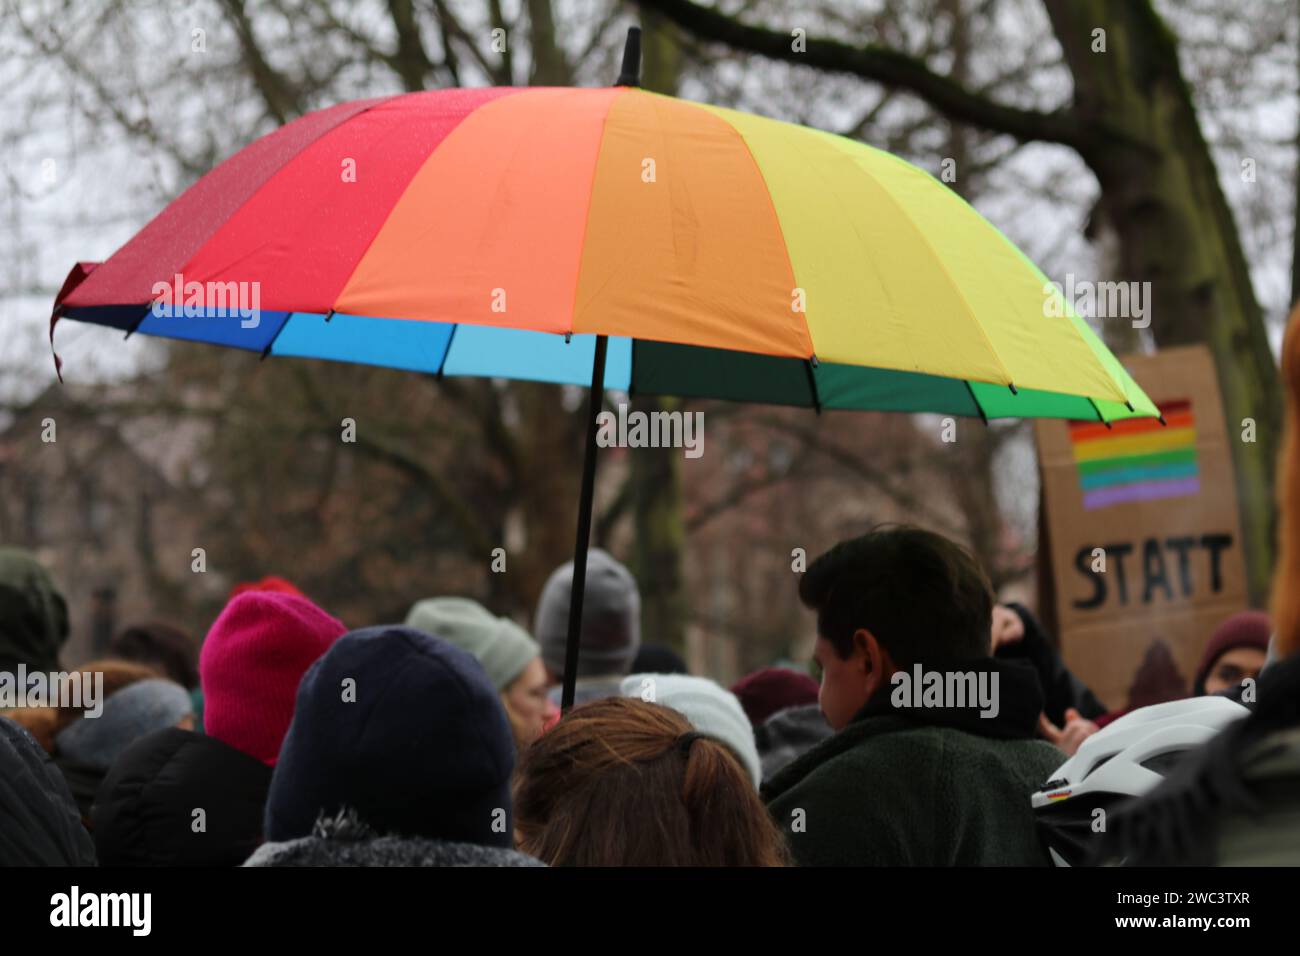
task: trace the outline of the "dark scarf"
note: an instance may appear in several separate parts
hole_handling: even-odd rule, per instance
[[[1037,674],[1031,666],[1021,661],[981,658],[924,664],[922,668],[925,673],[937,672],[943,675],[952,672],[975,673],[977,681],[980,673],[998,676],[997,698],[998,712],[996,716],[983,717],[978,706],[954,707],[895,707],[892,699],[898,687],[888,682],[878,690],[853,719],[851,724],[878,717],[895,716],[916,724],[948,727],[981,736],[999,739],[1031,739],[1037,737],[1038,722],[1043,706],[1043,695]],[[904,670],[910,677],[915,673],[911,667]]]

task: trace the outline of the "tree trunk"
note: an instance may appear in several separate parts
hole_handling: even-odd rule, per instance
[[[1179,64],[1175,39],[1147,0],[1044,0],[1075,82],[1075,109],[1087,127],[1117,126],[1128,133],[1128,142],[1101,135],[1087,136],[1078,149],[1101,183],[1101,208],[1119,237],[1119,274],[1130,282],[1150,282],[1149,316],[1155,341],[1160,347],[1205,342],[1214,354],[1230,436],[1239,437],[1245,418],[1256,422],[1256,442],[1231,441],[1252,601],[1261,602],[1266,597],[1272,560],[1272,470],[1279,445],[1281,402],[1276,365],[1236,227]],[[1093,50],[1102,38],[1096,31],[1104,30],[1105,53]]]
[[[520,415],[517,446],[520,462],[514,491],[525,528],[525,552],[519,566],[519,592],[539,597],[547,577],[556,567],[573,558],[574,540],[582,471],[585,427],[585,397],[578,413],[568,412],[562,407],[559,387],[548,384],[517,381],[511,385]]]
[[[669,646],[685,657],[688,605],[684,585],[684,554],[686,533],[683,513],[682,448],[639,448],[629,450],[635,535],[634,567],[642,597],[642,624],[644,641]],[[672,27],[655,14],[643,16],[643,50],[642,87],[669,95],[675,93],[680,62],[680,45],[670,33]],[[682,402],[669,398],[638,397],[634,407],[647,413],[681,410]]]
[[[995,493],[993,475],[995,440],[988,427],[975,421],[962,423],[957,442],[947,451],[953,458],[948,464],[949,482],[963,515],[970,549],[989,575],[996,591],[1002,585],[1001,570],[1002,520]],[[953,160],[954,180],[946,185],[966,200],[971,200],[967,170],[971,150],[972,130],[965,122],[948,119],[945,157]],[[953,24],[949,43],[952,59],[950,76],[964,85],[969,80],[970,42],[967,15],[963,0],[944,0],[943,7]]]

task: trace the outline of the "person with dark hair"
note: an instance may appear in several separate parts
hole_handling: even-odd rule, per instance
[[[680,655],[670,646],[659,644],[642,644],[631,666],[631,674],[689,674],[689,668]]]
[[[1036,737],[1043,696],[1034,670],[1025,665],[991,657],[992,590],[982,570],[966,550],[939,535],[912,527],[885,527],[841,543],[811,564],[800,583],[800,599],[818,615],[815,658],[822,668],[820,707],[836,734],[797,758],[763,788],[772,815],[787,834],[794,857],[801,865],[1046,865],[1049,861],[1037,835],[1029,797],[1063,758],[1060,751]]]
[[[199,673],[198,668],[199,644],[181,629],[162,622],[147,622],[128,627],[116,635],[109,644],[107,656],[150,665],[160,673],[188,690],[199,687]]]
[[[144,664],[185,688],[189,693],[195,729],[202,730],[203,700],[198,666],[199,644],[189,634],[169,624],[154,621],[131,626],[118,633],[109,644],[108,655],[117,659]]]
[[[524,754],[514,786],[515,824],[519,849],[555,866],[775,866],[787,863],[781,835],[766,814],[748,773],[724,741],[694,729],[687,717],[669,707],[633,698],[604,698],[575,708]]]

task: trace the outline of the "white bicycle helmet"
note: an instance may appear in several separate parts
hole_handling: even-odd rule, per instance
[[[1227,726],[1250,713],[1246,707],[1222,696],[1203,696],[1153,705],[1132,711],[1090,736],[1031,798],[1040,835],[1057,866],[1077,866],[1086,860],[1098,835],[1093,830],[1096,809],[1109,814],[1114,808],[1155,788],[1183,755],[1208,741]]]

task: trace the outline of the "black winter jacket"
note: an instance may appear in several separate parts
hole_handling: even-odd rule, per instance
[[[144,736],[126,749],[113,764],[99,789],[92,811],[94,840],[103,866],[239,866],[262,841],[263,815],[273,769],[260,761],[212,737],[177,728],[169,728]]]
[[[0,717],[0,866],[93,866],[95,862],[94,846],[81,821],[67,784],[49,756],[26,730],[10,720]]]

